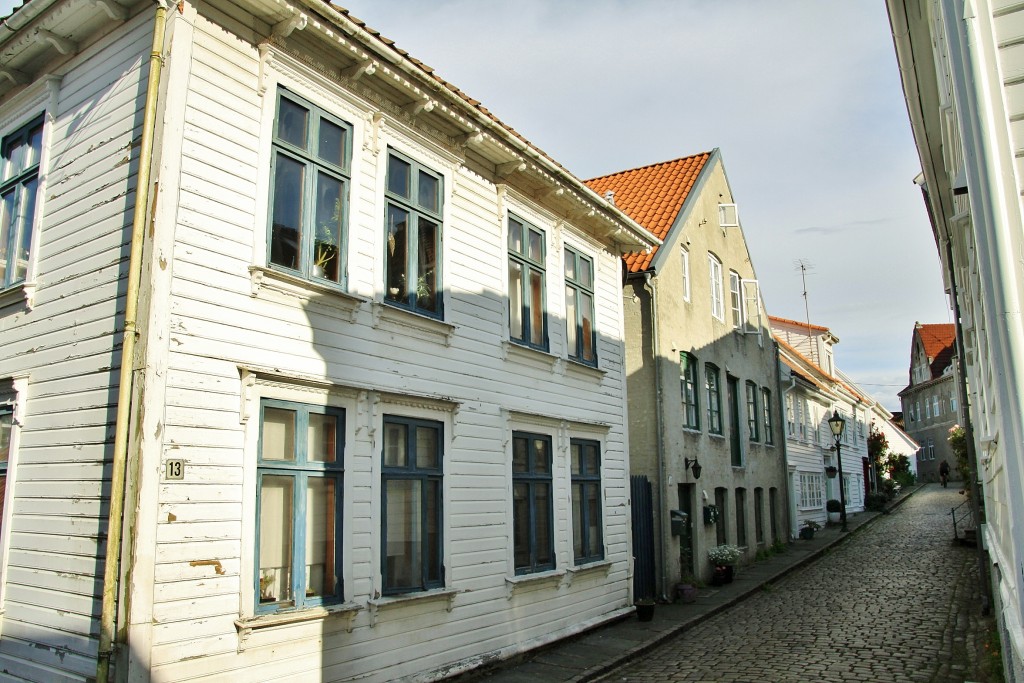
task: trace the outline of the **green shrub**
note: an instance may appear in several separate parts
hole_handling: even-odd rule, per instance
[[[865,497],[865,506],[867,510],[874,511],[881,511],[883,510],[888,499],[887,495],[883,493],[874,492],[869,494]]]
[[[900,472],[894,475],[894,479],[898,482],[901,487],[906,488],[912,486],[916,483],[916,477],[912,472],[906,471],[908,472]]]

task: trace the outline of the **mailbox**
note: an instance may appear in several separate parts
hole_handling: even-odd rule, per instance
[[[688,515],[685,511],[679,510],[670,510],[670,520],[671,534],[674,536],[681,536],[686,533],[688,522]]]

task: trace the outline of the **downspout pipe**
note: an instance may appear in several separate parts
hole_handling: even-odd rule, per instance
[[[666,582],[667,567],[665,543],[665,512],[666,470],[665,465],[663,423],[663,404],[662,373],[660,353],[660,340],[658,320],[658,306],[657,287],[651,272],[644,272],[644,286],[649,291],[651,304],[652,350],[654,361],[656,396],[656,408],[657,454],[659,483],[658,492],[659,510],[657,511],[659,523],[659,553],[660,577],[659,585],[662,601],[668,601]]]
[[[155,13],[137,178],[128,273],[115,434],[102,599],[96,682],[105,683],[109,680],[110,664],[114,651],[116,628],[118,583],[123,535],[129,436],[132,411],[133,382],[139,300],[145,231],[147,222],[159,87],[162,68],[167,6],[159,1]]]

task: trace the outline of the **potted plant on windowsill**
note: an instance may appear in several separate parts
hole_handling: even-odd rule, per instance
[[[721,585],[732,582],[734,575],[734,568],[741,555],[740,549],[736,545],[723,544],[713,547],[708,550],[708,558],[714,567],[711,581],[713,585]]]

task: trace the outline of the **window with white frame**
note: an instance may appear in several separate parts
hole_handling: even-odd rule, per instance
[[[713,364],[709,363],[705,365],[705,382],[707,405],[707,420],[709,433],[719,435],[723,435],[723,428],[721,414],[721,393],[719,372],[719,368]]]
[[[682,283],[682,292],[683,300],[687,302],[691,301],[691,292],[690,273],[689,252],[685,247],[681,247],[680,252]]]
[[[13,405],[0,403],[0,538],[2,538],[2,524],[6,507],[6,495],[8,479],[8,470],[13,448],[14,411]]]
[[[805,472],[800,472],[800,503],[799,505],[801,509],[819,509],[823,507],[823,477],[821,473]]]
[[[770,445],[774,443],[773,428],[772,407],[771,391],[767,388],[762,388],[762,395],[763,422],[764,430],[764,443]]]
[[[799,440],[805,440],[807,437],[807,422],[808,404],[805,396],[801,396],[796,405],[797,411],[796,417]]]
[[[733,328],[740,329],[743,324],[743,305],[740,281],[741,281],[739,274],[730,270],[729,272],[730,294],[730,303]]]
[[[939,396],[935,395],[933,398],[933,414],[936,418],[940,416],[940,403]]]
[[[389,148],[387,159],[386,200],[385,299],[388,303],[436,318],[443,317],[441,263],[443,190],[443,178],[439,173]]]
[[[796,433],[795,400],[794,394],[786,394],[786,409],[787,435],[790,437],[795,437]]]
[[[601,450],[599,441],[573,438],[570,443],[571,487],[574,561],[577,565],[598,561],[604,559],[602,519],[601,476]]]
[[[271,267],[290,271],[307,278],[344,284],[347,241],[346,232],[350,178],[351,126],[290,92],[279,89],[274,130],[271,176],[271,223],[269,227],[268,260]]]
[[[680,383],[683,412],[683,427],[687,429],[700,430],[699,411],[698,374],[698,361],[694,355],[684,352],[680,352]]]
[[[762,327],[759,285],[757,280],[746,279],[741,282],[743,293],[744,323],[744,333],[761,335]]]
[[[592,259],[571,248],[565,247],[564,263],[566,320],[568,358],[592,366],[597,366],[596,344],[597,342],[594,321],[594,265]]]
[[[0,143],[0,290],[24,281],[27,276],[33,228],[35,218],[43,133],[43,118],[41,117],[3,137]]]
[[[513,535],[514,569],[516,574],[527,574],[554,569],[552,466],[552,438],[548,435],[523,432],[513,432],[512,470],[513,490]]]
[[[927,419],[932,417],[932,405],[926,396],[924,403],[925,407],[925,418]]]
[[[317,606],[341,601],[342,518],[344,411],[336,408],[265,399],[261,402],[260,435],[257,462],[257,512],[258,526],[256,576],[258,613]]]
[[[512,341],[542,350],[548,350],[546,299],[545,235],[540,229],[515,216],[510,214],[508,220],[509,281],[508,285],[510,337]]]
[[[738,216],[737,205],[733,203],[727,203],[725,204],[719,204],[719,220],[721,228],[732,227],[736,227],[739,225],[738,220]]]
[[[710,299],[711,310],[713,317],[724,322],[723,280],[722,263],[712,254],[708,252],[709,276],[709,280],[711,300]]]
[[[749,441],[756,442],[760,440],[759,422],[761,418],[761,414],[758,408],[758,388],[756,384],[750,380],[745,383],[746,399],[746,405],[748,429]]]
[[[382,477],[383,514],[382,523],[382,575],[384,594],[429,590],[443,585],[442,483],[443,479],[443,425],[439,422],[386,414],[384,418],[384,439]]]
[[[952,397],[949,399],[950,411],[950,412],[955,413],[957,410],[957,401],[956,397]]]

